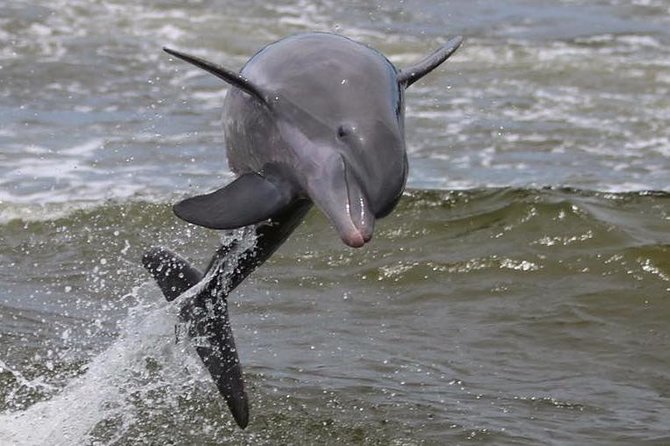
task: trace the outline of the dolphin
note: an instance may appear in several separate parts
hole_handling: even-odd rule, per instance
[[[462,44],[462,37],[455,37],[419,62],[400,70],[378,51],[341,35],[314,32],[293,35],[266,46],[251,58],[239,73],[195,56],[167,48],[167,53],[205,70],[231,85],[223,106],[223,122],[229,167],[237,176],[235,180],[214,192],[185,199],[174,205],[173,210],[178,217],[190,223],[212,229],[227,230],[253,225],[258,242],[244,254],[230,275],[223,266],[231,246],[220,247],[204,275],[179,256],[164,248],[151,248],[142,259],[169,301],[195,285],[203,288],[181,314],[196,329],[192,335],[208,339],[209,347],[198,347],[198,351],[240,427],[247,427],[249,407],[225,302],[229,293],[249,274],[272,255],[300,223],[313,204],[323,212],[346,245],[357,249],[371,240],[376,220],[388,215],[395,207],[405,188],[408,170],[404,133],[404,91],[444,61]]]
[[[254,226],[255,245],[237,254],[238,263],[230,264],[230,253],[235,250],[238,242],[234,240],[219,247],[203,273],[177,254],[164,247],[153,247],[145,252],[142,263],[155,280],[169,303],[191,290],[195,290],[195,294],[180,305],[179,324],[186,324],[188,336],[197,340],[196,351],[223,397],[237,424],[243,429],[249,424],[249,404],[242,377],[242,371],[230,323],[226,297],[258,266],[271,256],[300,223],[311,206],[305,199],[292,204],[269,220]]]

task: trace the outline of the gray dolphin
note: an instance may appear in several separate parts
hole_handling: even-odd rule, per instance
[[[305,33],[286,38],[267,46],[250,59],[239,74],[198,58],[165,48],[167,52],[214,74],[235,87],[227,95],[224,106],[224,127],[229,165],[239,177],[232,183],[210,194],[190,198],[175,205],[175,214],[188,222],[214,229],[231,229],[264,221],[298,199],[309,199],[321,209],[335,227],[345,244],[359,248],[372,238],[375,219],[390,213],[402,194],[408,173],[404,134],[404,90],[447,58],[459,47],[462,38],[455,38],[420,63],[401,71],[379,52],[342,36],[324,33]]]
[[[250,273],[273,253],[300,223],[312,204],[316,204],[334,226],[343,242],[352,247],[361,247],[372,238],[375,220],[390,214],[403,193],[408,171],[404,134],[404,90],[446,60],[461,45],[462,37],[454,38],[418,63],[400,71],[380,52],[342,36],[326,33],[305,33],[288,37],[266,46],[250,59],[238,73],[194,56],[166,48],[166,52],[214,74],[232,86],[225,100],[223,119],[229,165],[238,176],[233,182],[214,192],[186,199],[174,205],[174,213],[185,221],[213,229],[232,229],[255,224],[258,244],[246,254],[231,277],[217,279],[210,294],[222,300]],[[248,421],[248,404],[225,304],[206,316],[207,321],[219,320],[219,324],[201,323],[203,311],[191,311],[186,314],[211,340],[210,354],[200,356],[212,375],[239,425],[244,428]],[[163,248],[154,248],[145,254],[144,265],[155,277],[167,298],[194,285],[203,276],[184,260]],[[228,251],[225,245],[217,251],[209,268]],[[232,362],[238,367],[225,367]]]

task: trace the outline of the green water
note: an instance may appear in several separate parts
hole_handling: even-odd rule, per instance
[[[670,444],[670,43],[669,0],[358,1],[290,0],[281,3],[256,0],[131,2],[127,0],[8,0],[0,12],[0,445],[392,444],[591,445]],[[208,74],[167,57],[160,48],[170,46],[238,69],[262,46],[290,34],[312,30],[337,32],[379,49],[401,68],[425,56],[453,35],[462,33],[467,40],[450,61],[407,90],[406,130],[411,188],[393,214],[377,224],[373,243],[358,251],[345,248],[321,214],[315,211],[280,250],[231,295],[231,318],[252,404],[250,427],[240,432],[188,344],[174,342],[175,314],[140,265],[141,252],[153,245],[166,245],[204,267],[223,235],[178,222],[169,207],[180,198],[214,190],[230,180],[219,119],[227,86]]]
[[[287,244],[231,296],[231,314],[252,403],[252,422],[247,432],[239,431],[187,345],[174,343],[173,315],[138,263],[143,248],[160,242],[203,264],[219,241],[215,231],[196,230],[174,220],[168,205],[139,202],[108,203],[52,220],[28,222],[17,219],[3,224],[0,251],[4,265],[0,333],[1,381],[2,435],[24,445],[55,437],[67,444],[217,444],[223,443],[430,444],[477,442],[495,444],[666,444],[670,414],[670,233],[670,195],[663,193],[595,193],[566,189],[488,189],[456,192],[409,192],[393,215],[380,222],[373,244],[361,250],[346,249],[320,214],[314,211]]]

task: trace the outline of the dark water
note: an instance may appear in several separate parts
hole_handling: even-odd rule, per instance
[[[0,267],[0,445],[263,444],[658,444],[670,444],[670,29],[670,2],[663,0],[634,1],[368,2],[293,1],[274,6],[263,2],[193,2],[59,1],[40,3],[10,0],[0,11]],[[338,31],[383,50],[399,67],[416,60],[455,33],[466,34],[467,42],[449,63],[407,92],[407,137],[411,166],[410,189],[394,214],[379,222],[373,243],[360,251],[345,248],[319,212],[313,212],[284,247],[231,296],[231,316],[251,397],[252,421],[247,431],[239,431],[187,343],[174,342],[174,313],[139,265],[142,251],[161,243],[204,265],[224,235],[183,224],[172,215],[169,205],[182,196],[212,189],[229,180],[219,131],[222,83],[160,54],[166,44],[238,67],[262,45],[290,33],[312,29]]]
[[[187,345],[175,344],[172,312],[137,265],[142,248],[159,241],[204,262],[218,238],[175,222],[167,204],[109,203],[44,222],[11,221],[2,226],[3,297],[2,302],[2,408],[0,439],[18,444],[46,444],[44,438],[58,439],[57,444],[215,444],[226,440],[254,444],[299,443],[434,444],[472,440],[497,444],[579,443],[586,444],[666,444],[670,414],[670,299],[670,241],[667,229],[670,212],[670,195],[662,193],[589,193],[572,190],[488,189],[458,192],[413,192],[405,196],[397,212],[380,224],[374,244],[360,251],[343,248],[320,214],[314,213],[280,252],[233,296],[232,316],[252,398],[253,419],[249,432],[239,432]]]

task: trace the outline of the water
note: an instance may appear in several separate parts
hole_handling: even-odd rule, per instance
[[[3,5],[0,20],[0,293],[0,444],[493,444],[670,444],[670,170],[670,4],[665,0],[634,1],[368,2],[293,1],[274,6],[261,2],[155,2],[145,5],[124,1],[16,1]],[[284,247],[231,296],[231,316],[251,398],[251,424],[247,431],[238,430],[194,353],[174,338],[174,313],[139,264],[142,250],[161,243],[204,265],[219,241],[219,234],[178,222],[169,205],[184,196],[212,189],[229,180],[219,123],[223,84],[215,78],[169,58],[159,50],[165,44],[239,68],[262,44],[304,30],[336,31],[381,49],[399,67],[411,63],[454,34],[465,34],[467,42],[447,64],[408,90],[406,127],[411,169],[408,192],[394,214],[378,223],[374,243],[359,251],[345,248],[319,212],[313,212]]]

